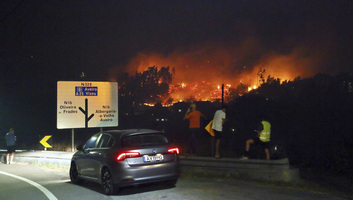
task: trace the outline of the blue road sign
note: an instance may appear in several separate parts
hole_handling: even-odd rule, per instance
[[[97,96],[98,94],[98,87],[75,87],[75,96]]]

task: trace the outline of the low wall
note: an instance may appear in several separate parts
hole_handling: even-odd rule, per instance
[[[181,163],[182,173],[189,174],[193,174],[205,177],[210,176],[231,177],[243,179],[264,181],[277,182],[289,182],[294,183],[300,181],[300,175],[298,169],[290,167],[288,158],[277,160],[258,160],[254,159],[244,160],[233,158],[226,158],[218,159],[207,157],[190,157],[186,158],[180,155]],[[15,162],[33,163],[37,163],[69,166],[73,152],[43,151],[28,151],[26,152],[16,152],[14,159]],[[1,162],[5,162],[6,152],[0,152],[0,158]]]
[[[229,176],[237,178],[255,180],[275,182],[289,182],[294,183],[300,181],[299,169],[290,167],[288,158],[277,160],[261,160],[251,159],[247,160],[235,159],[217,159],[197,157],[187,158],[182,158],[181,160],[182,170],[188,170],[188,173],[199,173],[205,176],[209,175],[212,176]]]

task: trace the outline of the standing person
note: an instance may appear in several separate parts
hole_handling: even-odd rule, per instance
[[[251,144],[260,145],[264,150],[266,154],[266,159],[269,160],[270,160],[270,155],[269,151],[270,145],[271,125],[269,122],[263,119],[262,119],[260,125],[259,123],[258,133],[257,137],[253,139],[248,139],[246,142],[246,147],[245,152],[241,159],[246,160],[248,159],[248,156]]]
[[[9,133],[7,133],[5,137],[6,141],[7,149],[7,153],[6,160],[7,164],[11,164],[13,161],[15,150],[16,137],[14,133],[14,129],[12,128],[10,128]]]
[[[201,117],[206,119],[206,118],[201,112],[196,109],[196,104],[194,103],[192,103],[188,109],[184,117],[184,120],[189,120],[189,127],[188,131],[189,141],[187,150],[187,154],[193,154],[197,155],[196,145],[197,139],[197,138],[200,134],[200,119]]]
[[[217,111],[216,111],[213,119],[212,128],[214,130],[216,143],[215,148],[216,146],[215,158],[217,158],[217,159],[221,157],[220,154],[219,148],[220,146],[220,142],[222,138],[223,124],[225,124],[226,120],[226,111],[227,107],[224,105],[223,104],[219,111],[218,109]]]

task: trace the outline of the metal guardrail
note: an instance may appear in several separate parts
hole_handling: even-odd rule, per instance
[[[217,159],[206,157],[190,157],[186,158],[182,156],[181,155],[181,159],[182,165],[186,166],[205,167],[225,168],[236,169],[290,169],[289,161],[288,158],[286,158],[278,160],[265,160],[253,159],[243,160],[235,158],[227,158]]]
[[[207,157],[188,157],[180,156],[182,170],[191,173],[200,174],[206,176],[231,176],[237,178],[265,181],[286,182],[296,182],[300,181],[299,170],[295,168],[290,167],[288,158],[277,160],[254,160],[256,159],[243,160],[235,158],[226,158],[218,159]],[[37,163],[47,163],[57,165],[69,166],[73,152],[45,151],[16,151],[14,159],[15,162]],[[5,161],[6,152],[0,150],[1,162]]]

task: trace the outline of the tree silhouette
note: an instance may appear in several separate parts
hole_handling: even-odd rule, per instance
[[[302,166],[308,166],[328,170],[334,173],[353,177],[353,162],[351,158],[353,157],[353,137],[351,133],[353,126],[351,116],[353,112],[353,92],[352,88],[353,78],[350,74],[340,74],[335,77],[327,74],[317,74],[315,77],[303,79],[298,77],[293,81],[285,81],[281,83],[281,80],[269,76],[266,81],[258,89],[237,98],[234,104],[237,108],[239,119],[247,119],[239,123],[245,134],[251,134],[251,130],[247,132],[246,127],[251,127],[250,122],[260,114],[257,113],[266,113],[269,117],[273,126],[273,133],[271,137],[275,142],[280,141],[287,149],[288,156],[292,164],[296,164]],[[260,70],[259,75],[263,75],[264,70]],[[245,107],[246,111],[242,111]],[[254,100],[257,99],[256,104]]]
[[[168,99],[169,91],[169,85],[173,79],[173,75],[170,71],[170,67],[162,67],[159,70],[157,66],[153,66],[142,72],[137,72],[132,76],[126,77],[126,74],[123,78],[124,82],[121,86],[122,91],[119,92],[124,96],[129,96],[133,98],[129,99],[136,104],[147,103],[153,103],[160,102],[162,98]]]
[[[260,79],[259,81],[258,79],[258,84],[260,85],[264,83],[265,83],[265,75],[264,75],[266,70],[261,68],[260,68],[257,74]]]

